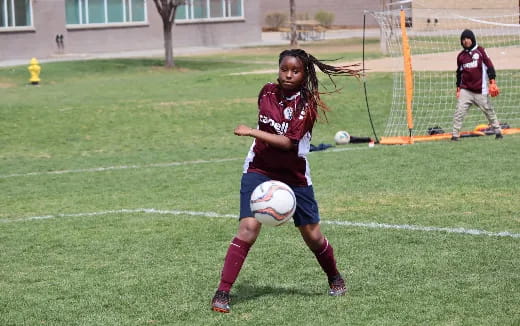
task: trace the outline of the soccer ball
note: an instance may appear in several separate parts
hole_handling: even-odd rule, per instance
[[[296,207],[296,199],[293,191],[289,186],[282,182],[274,180],[270,180],[262,183],[256,187],[251,196],[250,204],[251,210],[255,218],[262,224],[270,226],[278,226],[288,221],[294,214]]]
[[[337,145],[348,144],[350,141],[350,136],[348,132],[346,131],[339,131],[335,134],[334,138],[335,142]]]

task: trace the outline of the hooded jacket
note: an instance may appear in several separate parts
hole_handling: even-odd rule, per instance
[[[479,93],[485,95],[489,94],[489,89],[488,84],[490,79],[495,79],[496,76],[493,64],[486,52],[484,48],[478,45],[474,34],[471,30],[467,29],[462,32],[460,39],[461,45],[464,49],[457,56],[456,86],[465,89],[469,90],[475,93]],[[466,38],[470,38],[473,44],[469,47],[464,47],[462,41]]]

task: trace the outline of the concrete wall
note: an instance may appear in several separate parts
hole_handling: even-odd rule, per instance
[[[162,21],[152,0],[147,1],[148,22],[144,24],[127,25],[119,27],[85,28],[67,27],[65,20],[65,0],[54,0],[52,1],[33,1],[33,27],[16,30],[0,30],[0,60],[43,58],[65,56],[69,54],[107,52],[150,50],[162,49],[164,44],[162,26]],[[177,47],[232,45],[238,45],[257,42],[261,41],[261,18],[259,14],[259,1],[245,0],[244,5],[244,12],[245,20],[237,21],[194,23],[178,23],[173,28],[173,34],[174,54]],[[55,40],[56,34],[62,34],[64,38],[64,50],[59,50]]]
[[[361,28],[363,25],[363,15],[365,10],[375,11],[379,11],[383,10],[383,6],[384,0],[295,0],[296,10],[296,14],[308,14],[312,20],[315,13],[321,10],[333,13],[335,17],[333,24],[334,25],[356,28]],[[262,26],[267,27],[265,23],[265,18],[268,13],[277,12],[285,12],[289,18],[289,0],[260,0],[261,20]],[[366,15],[366,25],[372,27],[378,26],[376,22],[370,15]]]

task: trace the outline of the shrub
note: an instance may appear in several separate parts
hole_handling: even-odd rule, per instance
[[[327,28],[331,26],[333,21],[334,21],[334,14],[330,12],[326,12],[326,11],[321,10],[317,12],[314,17],[316,21],[317,21],[322,25]]]
[[[286,14],[285,13],[277,12],[267,13],[265,20],[266,25],[270,28],[275,29],[277,29],[287,24],[288,18]]]

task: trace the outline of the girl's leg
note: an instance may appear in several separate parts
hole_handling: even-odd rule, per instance
[[[247,256],[249,250],[256,240],[261,230],[261,224],[253,217],[250,208],[250,202],[251,194],[257,185],[269,179],[265,176],[255,173],[246,173],[242,175],[240,191],[240,218],[238,230],[236,235],[232,240],[226,255],[221,275],[221,279],[218,290],[221,291],[229,292],[238,275]]]
[[[261,225],[255,218],[247,217],[241,219],[239,223],[239,228],[237,234],[232,240],[228,248],[224,262],[224,265],[221,274],[221,279],[217,290],[212,300],[211,305],[212,310],[219,312],[226,313],[230,312],[230,300],[229,293],[234,283],[237,278],[251,246],[253,245],[257,238],[261,229]]]
[[[298,227],[303,238],[308,247],[315,255],[321,267],[328,277],[330,288],[329,294],[335,296],[343,295],[346,291],[345,283],[338,270],[337,267],[333,248],[321,232],[319,224],[308,224]]]
[[[229,302],[230,302],[229,293],[239,274],[250,248],[256,240],[261,230],[261,224],[253,217],[250,208],[250,201],[251,195],[257,185],[270,179],[263,175],[255,173],[246,173],[242,175],[240,191],[240,218],[238,232],[229,245],[225,258],[218,289],[212,301],[212,309],[216,311],[226,313],[230,311]]]
[[[336,265],[336,261],[334,255],[332,246],[330,245],[328,241],[321,232],[319,224],[307,224],[309,225],[300,226],[299,229],[305,242],[309,248],[315,255],[320,265],[329,278],[333,277],[339,274]]]
[[[226,256],[224,261],[224,265],[222,270],[220,283],[217,290],[228,292],[230,291],[233,284],[237,278],[243,264],[246,258],[250,248],[253,245],[257,238],[261,228],[261,224],[254,218],[242,218],[239,223],[239,228],[236,236],[232,240],[228,248]]]

